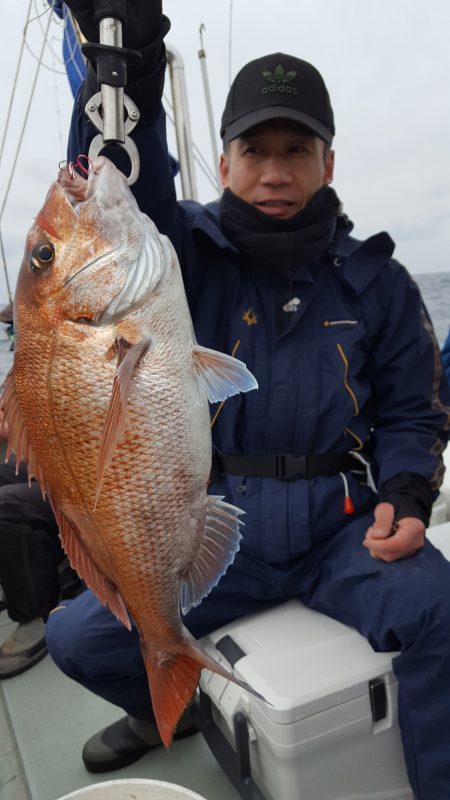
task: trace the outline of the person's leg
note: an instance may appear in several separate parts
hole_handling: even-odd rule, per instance
[[[59,540],[58,529],[49,503],[44,501],[39,485],[34,481],[29,488],[26,468],[22,463],[16,476],[14,464],[0,464],[0,581],[4,593],[6,609],[10,618],[19,623],[17,627],[0,648],[0,678],[12,677],[28,669],[44,657],[46,653],[44,622],[50,610],[59,600],[59,564],[65,557]]]
[[[49,503],[43,499],[41,489],[35,481],[30,486],[23,481],[5,484],[0,487],[0,579],[6,598],[8,613],[12,620],[20,622],[28,622],[38,617],[46,618],[50,610],[58,601],[59,591],[58,565],[65,557],[60,543],[57,524]]]
[[[82,755],[85,766],[91,773],[106,772],[121,768],[133,763],[154,747],[162,743],[154,721],[147,679],[140,651],[139,638],[136,628],[128,631],[96,597],[91,591],[87,590],[73,600],[62,601],[50,614],[46,630],[48,649],[56,664],[67,675],[104,699],[123,708],[129,715],[106,727],[90,738],[84,747]],[[175,739],[196,733],[196,729],[189,718],[180,721]]]
[[[398,709],[408,775],[417,800],[449,800],[450,791],[450,564],[429,542],[413,557],[390,563],[373,559],[362,544],[368,520],[356,521],[326,543],[322,543],[303,560],[300,599],[307,605],[358,629],[377,651],[401,650],[400,655],[394,659],[393,668],[399,682]]]
[[[95,596],[91,591],[87,590],[74,599],[63,601],[51,612],[46,624],[46,639],[49,653],[59,668],[68,676],[102,698],[122,708],[129,714],[149,720],[153,720],[148,686],[139,647],[139,636],[135,627],[129,632]]]

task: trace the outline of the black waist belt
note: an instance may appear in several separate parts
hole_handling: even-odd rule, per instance
[[[356,468],[358,464],[348,451],[342,452],[335,452],[319,455],[306,455],[296,456],[291,454],[257,455],[252,456],[236,454],[228,454],[217,451],[213,453],[211,476],[212,482],[222,473],[250,477],[264,477],[277,478],[283,480],[302,479],[309,479],[321,476],[331,476]]]

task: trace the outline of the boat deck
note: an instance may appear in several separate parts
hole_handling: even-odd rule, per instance
[[[173,744],[169,751],[158,748],[127,768],[111,773],[92,775],[86,771],[81,759],[82,746],[91,735],[122,716],[123,711],[98,698],[62,674],[48,655],[40,662],[22,675],[0,682],[0,800],[54,800],[76,789],[101,781],[129,777],[163,780],[184,786],[211,800],[218,797],[222,800],[239,800],[239,796],[223,773],[200,734]],[[0,615],[0,644],[9,634],[14,626],[3,611]]]

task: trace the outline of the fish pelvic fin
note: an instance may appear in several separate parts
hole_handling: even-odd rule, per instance
[[[77,572],[80,577],[94,593],[101,602],[110,609],[116,617],[127,629],[131,631],[131,624],[125,604],[121,595],[112,582],[108,580],[90,557],[81,540],[80,534],[76,526],[68,520],[64,513],[52,503],[52,508],[58,523],[62,544],[72,566]]]
[[[235,506],[223,501],[223,497],[219,496],[208,495],[206,501],[206,514],[204,535],[198,552],[188,574],[184,577],[181,587],[181,603],[182,613],[186,614],[192,607],[198,605],[201,601],[218,582],[224,573],[233,561],[238,550],[241,537],[240,527],[243,523],[239,518],[244,512]]]
[[[16,474],[18,474],[19,464],[23,460],[27,466],[29,486],[31,483],[31,478],[36,478],[40,485],[44,498],[46,493],[46,488],[42,470],[34,452],[19,403],[16,387],[14,369],[12,368],[8,373],[3,384],[3,392],[0,403],[3,413],[3,418],[0,425],[0,434],[8,430],[8,440],[5,458],[6,463],[14,452],[16,456]]]
[[[222,667],[205,653],[201,649],[185,630],[185,639],[180,651],[172,654],[160,653],[152,657],[141,639],[141,648],[148,678],[152,704],[156,722],[162,741],[166,748],[170,747],[178,721],[191,701],[200,678],[201,669],[205,668],[240,686],[257,698],[266,702],[263,696],[254,690],[246,683],[236,678],[227,670]]]
[[[101,438],[97,462],[96,489],[94,507],[95,511],[100,495],[105,469],[110,465],[116,447],[125,432],[127,417],[127,403],[129,395],[131,382],[141,360],[150,346],[150,339],[145,339],[134,345],[130,345],[123,339],[118,339],[116,343],[118,354],[118,364],[114,378],[112,391],[106,415],[105,422]]]
[[[222,401],[235,394],[259,388],[255,378],[243,362],[234,357],[196,344],[192,350],[194,365],[197,374],[200,387],[202,391],[211,403]]]

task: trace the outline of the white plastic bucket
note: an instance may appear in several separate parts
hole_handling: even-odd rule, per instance
[[[182,786],[166,782],[140,779],[120,779],[89,785],[57,799],[60,800],[205,800],[207,799]]]

